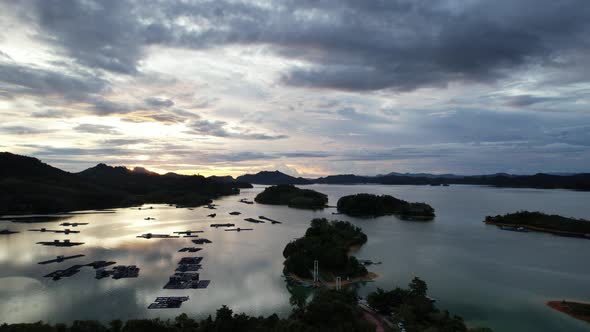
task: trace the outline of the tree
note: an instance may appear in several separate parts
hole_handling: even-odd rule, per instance
[[[424,281],[417,277],[414,277],[411,282],[410,281],[409,287],[413,294],[420,296],[426,296],[427,292],[427,285]]]

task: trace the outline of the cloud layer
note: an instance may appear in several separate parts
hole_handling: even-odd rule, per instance
[[[545,0],[453,1],[402,0],[374,1],[339,0],[233,1],[123,1],[28,0],[0,2],[0,110],[3,120],[0,136],[11,151],[46,156],[71,169],[80,169],[82,159],[146,165],[162,169],[214,171],[236,173],[271,167],[296,170],[313,175],[353,171],[365,174],[393,171],[413,171],[481,173],[501,171],[586,171],[590,141],[590,2],[583,0]]]

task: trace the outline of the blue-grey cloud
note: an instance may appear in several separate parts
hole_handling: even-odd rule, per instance
[[[250,140],[275,140],[288,138],[288,135],[272,135],[263,133],[251,132],[251,131],[238,128],[238,130],[228,130],[227,127],[228,124],[224,121],[214,121],[203,119],[192,120],[188,125],[189,129],[187,133],[199,135],[230,138],[234,138]]]
[[[0,135],[32,135],[48,133],[52,132],[52,130],[45,129],[41,129],[32,127],[16,125],[10,126],[12,125],[3,125],[5,126],[0,126]]]
[[[106,125],[92,124],[79,124],[79,125],[73,128],[73,130],[81,133],[90,134],[96,134],[117,135],[121,135],[122,133],[118,131],[115,127]]]
[[[154,97],[149,97],[144,100],[148,105],[157,108],[165,108],[170,107],[174,105],[173,101],[169,99],[165,99]]]
[[[109,88],[107,81],[101,78],[82,71],[71,73],[60,71],[40,68],[30,65],[20,64],[11,62],[7,63],[0,62],[0,91],[8,95],[27,95],[44,96],[52,94],[58,94],[63,96],[67,99],[78,100],[85,98],[89,94],[97,94],[107,92]]]
[[[309,66],[293,68],[283,75],[286,84],[353,90],[375,90],[389,88],[405,91],[424,86],[442,86],[454,81],[490,81],[510,74],[512,69],[540,63],[562,71],[570,69],[567,56],[555,61],[560,55],[583,54],[588,51],[590,6],[586,0],[511,0],[472,2],[467,3],[395,0],[387,1],[292,1],[272,2],[265,6],[253,1],[150,1],[142,4],[128,1],[74,1],[40,0],[29,3],[40,30],[39,37],[57,46],[80,63],[89,67],[130,74],[136,73],[145,47],[153,44],[197,48],[204,48],[232,44],[269,44],[277,54],[307,62]],[[204,28],[195,30],[178,22],[185,20]]]

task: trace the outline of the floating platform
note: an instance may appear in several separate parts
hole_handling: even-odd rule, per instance
[[[56,281],[62,279],[60,278],[70,277],[80,272],[80,269],[84,266],[82,265],[75,265],[63,270],[58,270],[48,274],[43,277],[47,278],[51,278]]]
[[[240,215],[241,213],[242,212],[234,211],[229,213],[231,215]]]
[[[45,223],[63,220],[69,218],[73,217],[71,215],[69,216],[39,216],[17,217],[12,217],[8,219],[15,223]],[[3,218],[0,220],[8,220],[4,218]]]
[[[202,244],[206,244],[211,243],[213,242],[209,240],[204,238],[200,238],[192,240],[193,243],[201,245]]]
[[[167,289],[203,289],[207,288],[210,283],[210,280],[199,280],[199,273],[176,273],[171,276],[167,284],[162,288]]]
[[[139,238],[143,238],[147,239],[158,238],[179,238],[179,236],[175,236],[166,234],[157,234],[147,233],[136,237]]]
[[[50,230],[45,228],[41,228],[39,229],[30,229],[27,231],[40,232],[44,232],[61,233],[65,234],[76,233],[80,233],[80,231],[70,230],[71,229],[59,230]]]
[[[66,223],[62,223],[58,226],[71,227],[75,227],[84,225],[88,225],[90,223],[74,223],[64,222]]]
[[[371,260],[370,260],[358,259],[358,262],[362,264],[367,266],[372,265],[379,265],[383,263],[379,261],[376,262]]]
[[[180,308],[183,302],[185,302],[189,300],[189,296],[185,296],[183,297],[158,297],[153,303],[148,306],[148,309],[169,309]]]
[[[80,257],[84,257],[86,255],[81,254],[77,254],[79,255],[67,256],[67,257],[62,255],[58,256],[54,259],[40,262],[38,264],[44,265],[47,264],[54,263],[58,263],[62,262],[66,260],[78,258]]]
[[[91,263],[86,264],[86,266],[92,267],[95,269],[99,269],[104,268],[108,266],[116,264],[116,262],[112,261],[106,261],[103,260],[99,261],[95,261]]]
[[[189,272],[191,273],[182,272],[180,273],[176,273],[170,277],[168,283],[162,288],[167,289],[202,289],[207,288],[210,283],[210,280],[199,280],[199,273]]]
[[[203,249],[202,248],[194,247],[186,247],[181,249],[177,252],[187,252],[194,253],[199,251]]]
[[[133,265],[127,266],[119,265],[121,266],[116,266],[111,270],[97,269],[95,278],[100,279],[108,277],[112,277],[113,279],[132,278],[137,278],[139,274],[140,269]]]
[[[12,234],[19,233],[18,231],[13,231],[6,229],[2,230],[0,230],[0,235],[8,235]]]
[[[530,231],[526,228],[521,226],[501,226],[503,225],[499,226],[500,229],[505,230],[519,232],[528,232]]]
[[[200,264],[203,259],[203,257],[184,257],[177,263],[180,264]]]
[[[259,216],[259,220],[260,219],[264,220],[269,221],[273,224],[282,224],[282,222],[269,218],[268,218],[264,216]]]
[[[36,243],[39,244],[47,246],[65,247],[69,247],[76,246],[84,244],[83,242],[71,242],[71,241],[67,239],[61,242],[59,240],[38,242]]]
[[[254,230],[251,228],[234,228],[230,229],[226,229],[225,231],[237,231],[235,232],[247,231]]]
[[[244,220],[248,222],[255,223],[265,223],[264,221],[252,218],[245,218]]]
[[[224,224],[211,224],[210,227],[218,228],[219,227],[232,227],[236,225],[232,223],[226,223]]]
[[[205,231],[199,230],[189,230],[185,231],[174,232],[172,233],[177,234],[182,235],[180,234],[190,235],[194,233],[202,233]]]
[[[175,271],[180,272],[193,272],[198,271],[202,269],[202,265],[198,264],[179,264]]]

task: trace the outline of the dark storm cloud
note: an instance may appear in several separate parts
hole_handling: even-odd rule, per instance
[[[87,66],[122,73],[136,73],[145,46],[154,44],[195,48],[203,48],[232,44],[252,44],[271,45],[273,51],[284,56],[304,61],[307,65],[289,69],[282,77],[283,82],[291,85],[321,87],[349,90],[375,90],[389,88],[405,91],[425,86],[443,86],[452,81],[470,81],[487,82],[510,75],[513,70],[531,65],[550,66],[561,72],[586,63],[572,64],[568,59],[589,51],[590,2],[583,0],[510,0],[472,2],[408,0],[372,1],[282,1],[263,6],[255,2],[211,1],[188,1],[184,2],[152,1],[138,3],[126,1],[74,1],[41,0],[31,2],[43,38],[59,47],[68,55]],[[180,22],[193,22],[197,29]]]
[[[140,23],[133,3],[129,1],[109,0],[104,1],[48,0],[31,1],[34,5],[34,12],[37,16],[39,27],[42,32],[38,37],[62,48],[63,52],[75,59],[80,63],[91,68],[100,68],[115,72],[130,74],[136,72],[136,64],[142,53],[142,44],[154,38],[158,39],[159,29]]]

